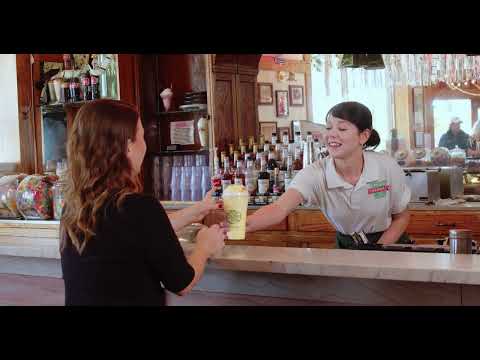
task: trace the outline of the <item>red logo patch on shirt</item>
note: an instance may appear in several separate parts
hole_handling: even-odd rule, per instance
[[[368,189],[368,193],[369,195],[374,194],[374,197],[377,199],[385,197],[386,193],[386,192],[391,190],[391,185],[387,184],[386,181],[374,181],[368,183],[369,187]]]

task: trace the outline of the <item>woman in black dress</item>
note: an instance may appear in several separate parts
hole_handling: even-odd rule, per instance
[[[67,148],[69,165],[69,173],[65,197],[65,206],[61,222],[60,247],[62,271],[65,284],[65,305],[165,305],[165,289],[182,296],[190,291],[202,276],[208,258],[223,248],[225,235],[223,229],[216,224],[197,233],[196,245],[192,253],[186,258],[174,230],[201,219],[217,206],[210,196],[193,206],[173,215],[171,221],[161,205],[153,196],[143,194],[139,175],[146,150],[143,126],[136,108],[121,101],[109,100],[99,100],[84,104],[76,116],[68,140]]]

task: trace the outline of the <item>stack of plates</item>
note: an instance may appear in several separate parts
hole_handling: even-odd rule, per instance
[[[207,95],[206,91],[202,92],[191,92],[185,93],[184,98],[184,105],[201,104],[207,104]]]
[[[187,105],[183,105],[179,106],[179,109],[183,111],[187,111],[202,110],[206,110],[207,108],[207,104],[191,104]]]

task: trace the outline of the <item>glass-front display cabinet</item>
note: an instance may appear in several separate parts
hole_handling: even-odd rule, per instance
[[[85,102],[103,98],[120,99],[118,60],[117,54],[60,54],[56,58],[46,59],[34,63],[34,93],[39,94],[33,98],[37,109],[36,114],[39,118],[38,124],[39,132],[37,148],[40,144],[41,151],[36,150],[40,158],[36,160],[41,165],[44,172],[54,172],[58,162],[66,158],[66,152],[67,130],[70,126],[77,111]]]

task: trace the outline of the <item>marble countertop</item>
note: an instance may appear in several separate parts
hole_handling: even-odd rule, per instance
[[[480,255],[455,255],[440,253],[416,253],[385,251],[373,251],[279,247],[228,245],[209,261],[209,267],[223,270],[321,276],[332,277],[376,279],[480,285]],[[59,260],[60,256],[58,246],[58,225],[50,222],[43,224],[33,222],[17,223],[12,227],[5,223],[0,226],[0,255],[49,259]],[[181,239],[181,244],[187,254],[193,249],[194,244]]]
[[[428,205],[420,203],[409,203],[408,207],[410,210],[431,211],[480,211],[480,202],[467,202],[462,204],[450,205]],[[194,202],[168,201],[161,201],[163,207],[168,210],[174,210],[186,208],[194,204]],[[296,210],[315,210],[319,211],[321,208],[314,206],[299,206]],[[263,206],[255,206],[249,205],[248,209],[257,209]]]
[[[327,249],[289,248],[231,245],[225,247],[222,251],[210,260],[209,266],[219,269],[238,271],[265,272],[274,273],[337,277],[431,282],[480,285],[480,255],[470,255],[434,253],[416,253],[385,251],[372,251]],[[193,244],[182,240],[182,246],[187,253],[193,249]]]

